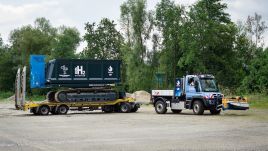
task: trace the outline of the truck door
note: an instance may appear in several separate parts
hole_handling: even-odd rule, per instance
[[[186,100],[191,100],[193,95],[196,95],[195,82],[195,78],[191,76],[187,77],[186,76],[185,88],[186,96]]]

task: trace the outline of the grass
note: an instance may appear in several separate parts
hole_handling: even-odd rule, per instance
[[[45,96],[41,95],[35,95],[31,96],[27,95],[26,98],[26,100],[38,101],[42,101],[45,100]],[[0,92],[0,101],[4,101],[8,98],[14,95],[14,92],[8,91],[6,92]]]
[[[3,100],[8,98],[12,96],[13,94],[13,92],[8,91],[6,92],[0,92],[0,100]]]
[[[32,96],[28,96],[27,95],[26,100],[37,101],[44,101],[46,98],[46,96],[40,95],[34,95]]]
[[[248,98],[250,106],[250,108],[266,109],[268,109],[268,95],[258,94],[254,94],[250,95],[245,96]]]

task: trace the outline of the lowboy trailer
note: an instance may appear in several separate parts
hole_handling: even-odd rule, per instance
[[[91,111],[96,110],[101,110],[106,113],[115,112],[127,113],[131,112],[135,112],[140,108],[140,104],[135,102],[134,98],[126,97],[124,92],[118,92],[110,87],[102,84],[109,84],[120,81],[119,72],[120,71],[118,61],[103,61],[95,60],[97,61],[90,60],[91,64],[87,64],[89,61],[82,61],[78,59],[74,60],[60,60],[59,64],[56,60],[50,61],[46,66],[44,56],[37,55],[33,55],[30,62],[31,66],[30,76],[31,88],[45,88],[64,87],[64,90],[54,91],[50,91],[47,95],[47,100],[40,102],[35,102],[30,100],[26,101],[26,66],[21,71],[20,67],[17,72],[15,83],[15,105],[16,109],[26,111],[30,110],[30,112],[36,115],[61,114],[66,114],[70,110],[87,110]],[[92,76],[98,76],[95,80]],[[94,70],[99,70],[95,72]],[[86,77],[91,76],[91,78]]]

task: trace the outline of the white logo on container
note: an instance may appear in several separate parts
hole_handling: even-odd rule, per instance
[[[64,65],[62,65],[61,68],[63,70],[63,74],[61,74],[58,76],[65,77],[69,77],[71,75],[67,75],[68,67],[67,67]]]
[[[109,66],[108,69],[108,75],[111,76],[113,75],[113,70],[112,66]]]
[[[83,70],[83,66],[76,66],[75,69],[75,75],[80,76],[85,76],[85,70]]]

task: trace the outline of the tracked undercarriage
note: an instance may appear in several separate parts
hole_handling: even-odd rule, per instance
[[[125,97],[124,94],[116,92],[116,91],[111,89],[105,88],[86,88],[88,89],[82,88],[84,89],[74,89],[55,91],[51,91],[47,93],[47,100],[50,102],[96,102],[111,101]]]

